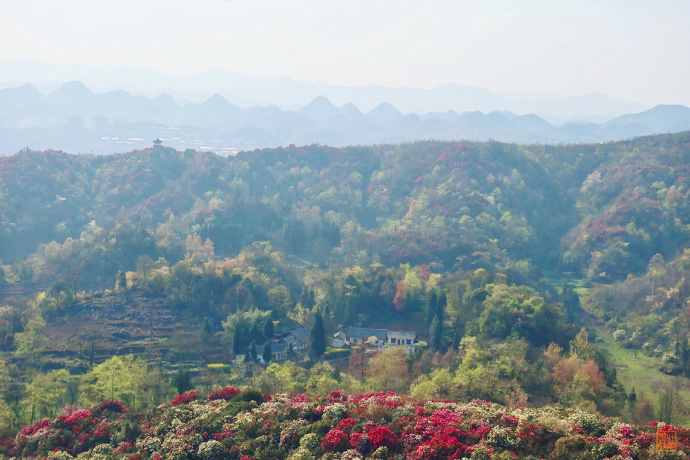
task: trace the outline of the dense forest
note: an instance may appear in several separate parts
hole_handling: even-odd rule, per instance
[[[580,424],[579,438],[558,441],[570,409],[641,424],[656,420],[671,424],[689,422],[690,328],[690,131],[592,145],[525,145],[494,142],[435,142],[336,148],[318,145],[249,151],[225,158],[211,153],[158,147],[110,156],[73,155],[57,151],[25,151],[0,159],[0,425],[5,455],[48,455],[47,445],[67,455],[76,439],[48,442],[44,431],[66,424],[103,432],[103,442],[113,445],[103,458],[171,458],[172,446],[128,449],[117,444],[184,428],[159,428],[160,424],[202,417],[215,427],[194,443],[217,452],[188,458],[258,458],[248,438],[230,457],[221,418],[211,421],[214,405],[195,406],[187,415],[171,415],[172,406],[156,409],[150,421],[94,422],[100,401],[120,400],[134,414],[181,397],[176,407],[223,388],[240,387],[249,398],[221,408],[234,418],[243,410],[270,411],[268,393],[323,395],[392,391],[404,396],[402,403],[356,415],[349,399],[321,403],[319,417],[307,398],[290,411],[312,411],[295,431],[318,434],[319,453],[331,458],[445,458],[521,448],[521,455],[546,455],[517,444],[534,425],[549,432],[547,444],[567,458],[586,457],[601,446],[586,437],[642,437],[608,421],[594,428]],[[452,442],[428,438],[432,455],[402,442],[415,418],[432,417],[443,409],[426,400],[485,401],[497,405],[484,435],[466,434],[479,422],[463,425]],[[421,340],[415,347],[334,347],[328,338],[349,327],[414,331]],[[310,335],[305,354],[291,347],[286,360],[273,360],[271,341],[305,327]],[[292,452],[302,445],[269,428],[264,436],[277,436],[283,458],[312,458]],[[544,408],[533,419],[521,419],[515,408]],[[492,444],[493,426],[515,442]],[[622,453],[622,443],[613,442],[598,459]],[[473,421],[482,405],[454,410]],[[326,417],[332,411],[346,411],[357,419],[345,426],[346,415]],[[357,432],[369,437],[365,448],[353,441]],[[648,458],[642,440],[633,458]],[[372,441],[375,428],[389,441]]]

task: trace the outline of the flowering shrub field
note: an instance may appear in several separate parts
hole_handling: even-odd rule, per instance
[[[207,398],[176,398],[177,403],[163,405],[143,415],[130,414],[118,401],[103,402],[93,410],[69,410],[53,420],[46,419],[24,428],[14,438],[0,441],[0,458],[129,460],[138,459],[228,459],[235,460],[378,459],[411,460],[547,458],[552,459],[681,459],[690,454],[690,430],[651,424],[642,426],[625,424],[578,410],[555,407],[533,408],[511,408],[478,400],[468,403],[416,400],[390,392],[347,395],[335,392],[326,397],[312,397],[302,394],[277,394],[259,401],[243,399],[238,389],[228,388],[216,391]],[[656,451],[655,434],[659,428],[676,430],[678,451],[665,453]]]

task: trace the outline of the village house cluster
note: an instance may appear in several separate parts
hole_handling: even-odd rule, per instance
[[[339,330],[331,337],[331,347],[336,348],[345,348],[362,346],[371,351],[383,351],[389,347],[403,347],[406,353],[410,353],[420,341],[416,331],[397,331],[386,329],[350,327]],[[311,331],[307,328],[303,327],[293,330],[281,337],[276,336],[270,343],[271,349],[271,362],[281,363],[289,360],[293,362],[305,362],[309,360],[309,355]],[[265,344],[257,344],[258,357],[260,364],[266,364],[260,352]],[[244,360],[245,355],[236,355],[236,362]]]

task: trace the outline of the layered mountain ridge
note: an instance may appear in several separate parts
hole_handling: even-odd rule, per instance
[[[123,90],[95,93],[78,81],[73,81],[44,96],[34,86],[27,84],[0,91],[0,154],[11,154],[27,146],[37,149],[56,148],[79,152],[108,153],[146,147],[153,138],[160,137],[169,145],[177,149],[194,148],[228,155],[241,150],[318,142],[324,144],[338,146],[415,141],[422,139],[446,140],[461,139],[481,141],[491,139],[508,142],[533,143],[569,143],[598,142],[690,129],[690,109],[680,105],[659,105],[643,112],[620,116],[602,123],[572,122],[557,126],[532,113],[518,115],[509,111],[471,111],[460,113],[453,111],[404,114],[391,103],[385,102],[364,113],[352,102],[339,107],[321,95],[296,111],[286,111],[274,106],[242,109],[217,92],[201,103],[179,103],[166,92],[154,97],[134,96]]]

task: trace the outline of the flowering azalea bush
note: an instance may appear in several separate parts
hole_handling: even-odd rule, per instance
[[[382,446],[392,448],[396,446],[398,442],[398,438],[390,428],[386,426],[377,426],[370,429],[367,434],[372,445],[377,448]]]
[[[198,398],[198,394],[193,390],[187,391],[189,392],[182,393],[175,397],[171,403],[173,405],[181,405],[190,403]]]
[[[97,417],[102,416],[106,416],[109,414],[120,414],[127,413],[128,409],[118,400],[112,400],[108,401],[103,401],[91,411]]]
[[[233,387],[226,387],[212,392],[207,396],[207,400],[212,401],[222,399],[228,400],[239,394],[242,391]]]
[[[126,436],[132,435],[131,424],[139,422],[127,418],[127,408],[118,401],[103,401],[92,410],[81,409],[77,410],[68,409],[64,414],[60,415],[53,420],[45,419],[24,428],[18,433],[13,441],[5,440],[0,444],[0,453],[12,458],[69,458],[80,453],[92,450],[101,445],[112,443],[116,446],[120,445],[120,452],[129,452],[133,449],[127,449]]]
[[[321,446],[324,451],[340,451],[345,449],[348,445],[348,439],[349,437],[346,433],[339,429],[336,428],[329,431],[323,439],[321,443]]]
[[[12,439],[0,440],[0,458],[67,459],[210,459],[252,460],[285,459],[378,459],[413,460],[547,458],[558,459],[583,458],[613,459],[686,458],[690,451],[690,430],[654,424],[640,426],[621,423],[575,409],[553,407],[513,409],[477,400],[467,403],[414,400],[391,392],[345,395],[335,392],[323,397],[279,394],[261,400],[234,398],[240,390],[223,388],[200,400],[197,392],[182,393],[171,402],[144,415],[132,415],[120,402],[104,402],[92,410],[70,410],[52,420],[46,419],[24,428]],[[661,429],[677,431],[679,451],[667,454],[656,452],[655,441],[656,430]]]

